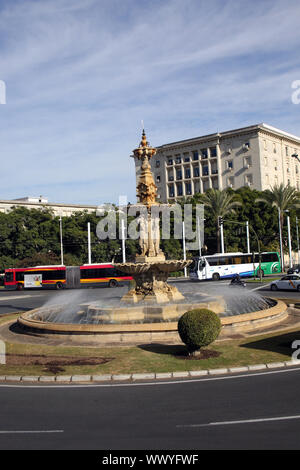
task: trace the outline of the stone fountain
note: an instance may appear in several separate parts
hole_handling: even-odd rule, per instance
[[[280,301],[268,301],[262,298],[262,305],[257,305],[256,301],[249,305],[249,299],[239,299],[231,312],[228,309],[228,303],[223,295],[207,295],[196,292],[195,298],[190,294],[185,298],[174,285],[167,284],[168,277],[171,272],[182,270],[190,264],[191,260],[167,260],[160,247],[160,227],[159,210],[166,206],[157,202],[157,188],[153,179],[150,162],[157,150],[149,145],[144,130],[139,147],[132,152],[141,161],[141,169],[137,187],[138,203],[134,206],[139,216],[140,235],[139,239],[140,253],[136,255],[134,263],[115,263],[116,268],[132,276],[136,285],[127,292],[117,304],[105,305],[102,301],[72,304],[72,295],[67,303],[45,306],[22,314],[18,319],[18,325],[24,333],[38,335],[59,335],[62,341],[73,344],[136,344],[156,342],[178,342],[177,323],[181,315],[192,308],[208,308],[220,315],[223,327],[221,335],[229,335],[260,328],[279,323],[287,318],[286,306]],[[247,291],[243,296],[248,296]]]
[[[114,265],[120,270],[132,276],[135,282],[135,287],[131,290],[122,298],[122,302],[129,304],[145,303],[148,304],[164,304],[184,300],[183,296],[176,287],[167,283],[168,276],[171,272],[184,270],[192,261],[190,260],[177,260],[167,261],[160,247],[159,209],[169,206],[157,203],[157,189],[152,174],[150,160],[156,153],[156,149],[151,147],[146,137],[144,129],[139,147],[133,150],[134,155],[141,163],[141,169],[137,187],[137,193],[138,203],[133,207],[139,215],[140,236],[139,241],[141,253],[136,255],[135,263],[121,263]]]

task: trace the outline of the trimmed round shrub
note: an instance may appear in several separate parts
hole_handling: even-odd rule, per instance
[[[181,339],[186,345],[190,353],[198,350],[202,347],[206,346],[213,342],[219,335],[221,328],[221,322],[219,316],[213,311],[206,309],[196,309],[185,312],[178,322],[178,332]]]

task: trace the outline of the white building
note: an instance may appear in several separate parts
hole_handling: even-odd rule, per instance
[[[152,158],[151,165],[158,191],[159,199],[163,202],[204,192],[210,188],[223,189],[230,187],[234,189],[247,186],[261,191],[282,183],[286,185],[290,184],[300,190],[300,138],[263,123],[255,125],[194,138],[157,146],[157,154]],[[137,179],[139,174],[139,161],[135,159]]]
[[[0,212],[8,212],[14,207],[25,207],[29,209],[41,209],[43,208],[51,210],[55,216],[69,216],[75,213],[86,211],[89,213],[92,213],[96,211],[97,207],[96,205],[79,205],[73,204],[51,203],[47,199],[42,196],[37,197],[25,197],[17,199],[11,200],[0,200]]]

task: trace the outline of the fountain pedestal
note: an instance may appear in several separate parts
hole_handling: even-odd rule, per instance
[[[129,304],[135,304],[141,302],[148,304],[163,304],[171,302],[176,302],[184,300],[184,297],[175,286],[171,286],[167,282],[168,277],[170,272],[181,270],[191,262],[182,260],[176,261],[165,261],[158,259],[157,261],[132,263],[123,263],[115,265],[117,268],[133,277],[135,281],[135,287],[125,294],[122,298],[122,302]]]
[[[132,276],[135,282],[135,287],[122,297],[121,301],[128,304],[136,304],[140,303],[151,304],[165,304],[171,302],[176,302],[184,300],[183,296],[176,287],[168,284],[167,281],[170,272],[178,271],[182,270],[192,262],[184,260],[166,261],[164,253],[160,248],[160,226],[159,211],[164,205],[157,203],[157,188],[154,181],[151,169],[150,160],[156,152],[156,149],[150,146],[143,130],[142,139],[138,148],[133,151],[134,155],[141,163],[141,170],[137,187],[138,204],[131,206],[131,208],[135,208],[140,214],[138,219],[140,228],[140,233],[139,242],[141,253],[136,255],[135,263],[119,263],[115,265],[119,270]]]

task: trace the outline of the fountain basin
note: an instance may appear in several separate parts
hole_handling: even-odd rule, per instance
[[[42,335],[62,335],[73,344],[114,345],[125,345],[151,343],[155,342],[174,343],[181,342],[177,330],[178,318],[186,311],[192,308],[210,308],[214,310],[222,310],[222,304],[217,300],[214,305],[208,302],[188,304],[189,303],[171,305],[174,311],[175,305],[177,316],[176,321],[170,316],[167,321],[163,317],[163,305],[160,312],[155,313],[160,315],[160,321],[133,323],[59,323],[44,321],[48,314],[54,315],[62,310],[64,306],[53,306],[36,309],[22,314],[18,319],[18,325],[29,334]],[[264,310],[237,315],[225,316],[220,315],[222,327],[220,338],[239,333],[256,330],[278,324],[288,316],[286,304],[278,299],[274,305]],[[151,307],[137,307],[148,309],[144,315],[144,320],[147,320]]]

